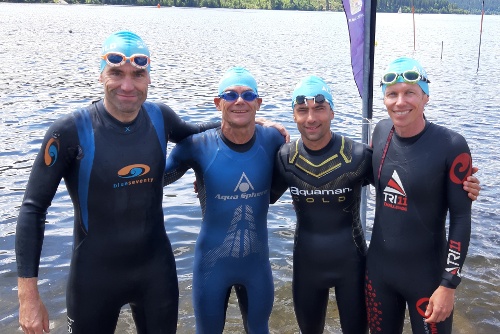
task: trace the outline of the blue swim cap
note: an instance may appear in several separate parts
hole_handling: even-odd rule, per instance
[[[327,99],[332,110],[334,109],[334,106],[330,88],[323,79],[317,76],[308,76],[298,81],[300,82],[296,85],[292,95],[292,110],[294,107],[296,97],[301,95],[308,96],[315,96],[321,93]]]
[[[146,55],[150,58],[150,53],[148,48],[144,41],[137,35],[132,32],[123,30],[125,31],[119,31],[112,34],[105,40],[102,46],[101,52],[101,56],[102,56],[109,52],[118,52],[123,53],[127,58],[134,54],[142,54]],[[105,60],[101,58],[100,67],[100,72],[102,72],[107,64]],[[147,67],[148,73],[150,70],[150,66]]]
[[[223,93],[228,87],[235,86],[245,86],[251,88],[254,92],[258,94],[257,83],[255,79],[249,71],[242,67],[234,67],[227,70],[219,82],[218,93],[219,95]]]
[[[387,68],[384,73],[394,72],[399,74],[409,70],[414,70],[419,71],[420,75],[428,79],[427,74],[425,70],[418,61],[412,58],[404,57],[400,57],[391,62]],[[429,95],[429,86],[427,82],[421,80],[416,83],[421,87],[421,88],[425,94]],[[405,82],[401,76],[398,76],[396,81],[397,83],[401,82]],[[385,93],[387,85],[383,83],[382,88],[383,95]]]

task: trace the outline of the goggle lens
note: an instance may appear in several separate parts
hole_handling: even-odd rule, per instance
[[[242,99],[248,102],[251,102],[258,98],[258,94],[250,90],[244,92],[240,94],[234,91],[228,91],[223,93],[218,96],[229,102],[232,102],[236,100],[241,96]]]
[[[311,98],[314,102],[315,103],[323,104],[326,100],[325,96],[321,94],[317,94],[316,96],[310,96],[300,95],[296,97],[295,102],[297,104],[302,104],[306,103],[306,100],[311,100]]]
[[[133,57],[133,63],[139,66],[146,67],[148,67],[147,66],[149,62],[149,58],[146,56],[137,56]]]
[[[123,65],[128,59],[132,65],[138,68],[143,69],[147,68],[149,65],[149,56],[140,54],[135,54],[127,58],[124,54],[114,52],[112,53],[108,53],[101,57],[106,61],[108,65],[114,67]]]

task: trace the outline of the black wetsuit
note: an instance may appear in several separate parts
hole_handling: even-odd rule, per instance
[[[364,279],[366,244],[360,218],[361,187],[370,182],[371,172],[371,149],[365,145],[353,141],[348,138],[333,133],[330,143],[324,148],[318,151],[307,150],[300,139],[284,145],[279,151],[273,177],[273,203],[289,187],[297,217],[293,258],[293,298],[296,317],[302,334],[323,333],[329,293],[329,289],[334,287],[343,333],[358,334],[367,332],[364,291]]]
[[[472,163],[468,145],[462,136],[443,127],[427,122],[425,128],[419,135],[409,138],[402,138],[391,132],[392,124],[391,119],[378,122],[373,135],[373,169],[376,193],[376,206],[374,226],[367,258],[367,308],[371,333],[389,334],[402,332],[406,302],[408,304],[413,333],[451,333],[452,315],[446,321],[435,324],[426,324],[424,314],[429,299],[439,285],[454,288],[460,283],[460,272],[465,259],[469,243],[471,227],[471,201],[462,187],[463,180],[471,174]],[[450,214],[448,240],[445,225],[448,210]]]
[[[177,327],[178,307],[178,287],[175,262],[170,243],[165,231],[162,206],[163,192],[163,177],[166,158],[166,141],[177,142],[189,135],[204,130],[203,126],[185,123],[167,105],[145,102],[134,122],[126,124],[117,121],[105,110],[103,102],[99,101],[72,114],[56,120],[46,133],[41,150],[34,163],[17,223],[16,250],[19,277],[37,277],[44,232],[46,212],[63,177],[74,206],[74,244],[67,291],[68,333],[114,333],[120,309],[125,304],[130,303],[138,333],[174,333]],[[206,127],[218,126],[217,122]]]

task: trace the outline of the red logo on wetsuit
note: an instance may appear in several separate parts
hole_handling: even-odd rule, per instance
[[[461,277],[460,270],[461,248],[461,242],[450,240],[449,242],[449,246],[447,260],[447,264],[445,270],[453,275],[455,275],[459,277]]]
[[[416,307],[418,313],[425,319],[429,318],[425,316],[426,309],[428,305],[429,301],[429,298],[425,297],[420,299],[416,302],[415,308]],[[435,323],[425,323],[424,321],[425,331],[427,333],[436,334],[438,333],[437,324]]]
[[[407,196],[399,176],[395,170],[392,176],[384,190],[384,206],[394,209],[403,211],[407,211]]]
[[[467,153],[462,153],[455,158],[449,172],[450,180],[456,184],[462,184],[465,179],[472,174],[472,163],[471,156]]]

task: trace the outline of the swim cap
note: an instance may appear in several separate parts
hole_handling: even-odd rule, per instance
[[[150,53],[148,48],[144,41],[137,35],[129,31],[119,31],[112,34],[105,40],[102,46],[101,52],[101,56],[102,56],[109,52],[119,52],[125,54],[126,57],[129,57],[134,54],[142,54],[146,55],[150,58]],[[100,67],[100,72],[102,72],[107,64],[105,60],[101,58]],[[148,72],[150,72],[150,66],[147,67]]]
[[[292,110],[294,107],[296,97],[301,95],[308,96],[315,96],[321,93],[326,98],[332,110],[333,110],[334,106],[330,88],[323,79],[317,76],[307,76],[299,81],[299,82],[295,87],[292,97]]]
[[[245,86],[251,88],[254,92],[258,94],[257,86],[257,82],[249,71],[242,67],[233,67],[227,70],[219,82],[218,93],[219,95],[223,93],[228,87],[235,86]]]
[[[385,73],[394,72],[399,74],[409,70],[414,70],[419,71],[420,75],[428,79],[427,73],[426,73],[425,69],[421,66],[419,62],[412,58],[404,57],[400,57],[391,62],[385,71]],[[421,88],[425,94],[429,95],[429,86],[427,82],[421,80],[416,83],[421,87]],[[405,82],[401,76],[398,76],[396,81],[397,83],[401,82]],[[385,93],[387,85],[383,83],[382,88],[383,95]]]

